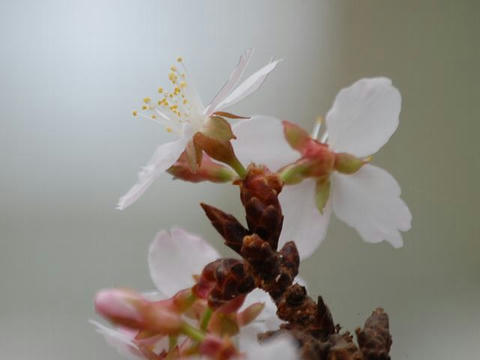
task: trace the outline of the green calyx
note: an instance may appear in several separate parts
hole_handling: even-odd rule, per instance
[[[358,158],[353,155],[346,153],[335,153],[335,160],[334,167],[338,172],[346,174],[352,174],[356,172],[368,161]]]
[[[318,179],[316,183],[316,188],[315,197],[316,205],[321,214],[323,214],[323,212],[328,201],[330,193],[331,183],[331,182],[329,177],[324,177],[326,178]]]

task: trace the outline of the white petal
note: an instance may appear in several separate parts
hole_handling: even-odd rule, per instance
[[[261,289],[257,288],[248,294],[247,298],[242,306],[242,310],[251,305],[255,303],[263,303],[266,305],[262,311],[252,324],[246,326],[248,327],[253,325],[258,332],[263,332],[271,330],[276,330],[282,322],[278,317],[276,313],[277,308],[270,296],[270,295]]]
[[[279,248],[288,241],[294,240],[302,260],[312,255],[313,253],[323,240],[326,234],[331,214],[331,201],[329,200],[326,205],[322,215],[318,209],[315,202],[315,180],[311,179],[307,179],[296,185],[285,186],[280,194],[279,198],[282,208],[284,216],[284,222],[279,244]]]
[[[116,208],[122,210],[129,206],[137,200],[148,188],[152,184],[154,180],[172,165],[174,164],[184,150],[189,138],[183,137],[178,140],[166,143],[158,146],[154,154],[146,166],[139,172],[137,183],[123,196],[119,200]]]
[[[240,161],[246,166],[252,162],[266,165],[273,171],[277,170],[281,167],[295,161],[299,158],[299,154],[290,148],[284,137],[283,128],[281,121],[273,117],[259,115],[255,115],[251,119],[245,120],[241,120],[232,127],[233,132],[237,139],[232,141],[235,152]]]
[[[151,244],[149,249],[148,260],[151,277],[154,283],[161,292],[169,296],[173,295],[180,290],[188,287],[194,285],[193,275],[200,274],[204,266],[208,263],[221,257],[216,250],[200,237],[178,228],[173,228],[170,232],[164,231],[159,232]]]
[[[207,107],[205,111],[206,115],[209,116],[217,110],[217,105],[227,97],[230,93],[238,84],[253,54],[254,49],[248,49],[240,58],[239,62],[232,72],[228,80],[210,103]]]
[[[281,60],[277,60],[269,63],[265,66],[260,69],[245,80],[236,88],[222,101],[217,105],[216,110],[220,110],[227,107],[232,105],[240,101],[244,98],[256,91],[263,83],[270,72],[274,70],[275,68]]]
[[[240,351],[246,353],[248,359],[263,359],[286,360],[297,360],[300,358],[297,347],[293,338],[285,334],[273,338],[261,344],[260,345],[253,334],[246,334],[244,335],[240,334]]]
[[[376,152],[387,142],[398,126],[401,103],[401,97],[399,92],[391,83],[390,79],[380,77],[360,80],[349,87],[341,90],[336,97],[333,105],[326,117],[326,123],[328,134],[328,144],[337,152],[346,152],[361,157],[367,156]]]
[[[355,228],[366,242],[377,243],[385,240],[395,247],[402,247],[403,241],[400,232],[409,230],[411,226],[411,214],[407,206],[400,197],[401,191],[397,182],[388,172],[380,168],[367,164],[362,167],[359,171],[352,175],[347,175],[336,173],[332,174],[332,201],[334,211],[338,217],[349,225]]]
[[[118,353],[129,359],[142,359],[144,358],[138,348],[133,341],[136,335],[134,331],[123,331],[120,329],[113,329],[105,326],[96,321],[90,320],[90,323],[96,326],[97,332],[104,336],[105,340],[108,344],[116,349]]]

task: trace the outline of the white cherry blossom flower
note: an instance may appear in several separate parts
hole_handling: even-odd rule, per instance
[[[265,164],[274,170],[293,163],[289,169],[299,177],[293,180],[302,182],[284,187],[279,197],[285,216],[280,244],[293,239],[296,243],[302,259],[310,256],[319,245],[325,236],[332,211],[343,221],[357,230],[364,241],[371,243],[386,241],[396,248],[404,245],[400,231],[408,231],[411,226],[411,214],[405,202],[400,198],[401,190],[396,180],[386,171],[369,163],[370,159],[363,159],[378,151],[389,139],[398,126],[401,103],[401,95],[388,78],[371,78],[360,80],[339,92],[326,118],[326,130],[320,140],[316,140],[319,128],[314,129],[313,140],[299,128],[287,122],[282,123],[276,118],[259,116],[240,122],[232,128],[238,139],[233,143],[237,157],[245,163],[253,162]],[[299,161],[299,155],[291,147],[301,152],[302,157]],[[290,144],[283,140],[284,132]]]
[[[153,300],[159,300],[167,298],[182,289],[190,287],[195,284],[193,275],[200,274],[205,265],[221,257],[219,253],[207,242],[200,237],[179,228],[174,228],[169,231],[162,231],[158,233],[150,246],[148,256],[148,262],[151,278],[158,290],[143,295]],[[250,324],[242,328],[239,337],[249,345],[247,349],[239,349],[243,352],[248,352],[257,333],[277,329],[280,322],[276,315],[276,307],[269,295],[260,289],[256,289],[248,295],[242,309],[247,308],[254,303],[264,303],[265,307],[260,315]],[[114,347],[120,354],[130,358],[145,358],[136,339],[137,331],[121,327],[111,328],[95,321],[90,322],[96,326],[98,332],[104,336],[108,344]],[[163,337],[154,341],[155,353],[159,353],[168,348],[168,340]],[[287,346],[284,340],[278,344],[266,346],[265,351],[271,348],[271,351]]]
[[[280,60],[270,62],[242,82],[240,81],[253,54],[253,50],[249,49],[241,56],[238,64],[234,69],[228,80],[209,104],[204,106],[190,79],[181,58],[176,59],[182,69],[172,66],[169,75],[169,79],[173,87],[172,92],[166,92],[163,88],[159,88],[158,92],[160,96],[158,100],[154,100],[148,97],[144,99],[141,111],[134,111],[133,115],[153,120],[164,126],[166,130],[176,136],[177,140],[165,143],[159,146],[145,167],[139,172],[137,183],[123,196],[119,200],[117,208],[124,209],[137,200],[155,180],[160,175],[171,166],[172,166],[189,144],[194,134],[200,132],[208,134],[216,131],[215,126],[224,127],[219,131],[225,131],[225,124],[215,124],[211,117],[217,115],[227,116],[232,115],[221,111],[240,101],[257,90],[265,80],[268,74],[275,69]]]

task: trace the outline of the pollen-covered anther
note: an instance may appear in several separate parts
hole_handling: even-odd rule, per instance
[[[176,83],[178,79],[178,76],[173,72],[172,72],[170,73],[169,74],[169,79],[173,84],[177,84]]]

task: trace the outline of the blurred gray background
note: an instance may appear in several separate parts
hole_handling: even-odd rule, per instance
[[[314,257],[302,264],[301,273],[308,282],[311,294],[321,294],[331,307],[336,321],[353,330],[379,304],[389,312],[394,339],[392,359],[474,359],[480,355],[480,228],[478,215],[480,168],[478,139],[480,127],[479,67],[480,3],[476,1],[125,1],[118,0],[38,1],[1,1],[0,7],[0,350],[2,359],[114,359],[119,358],[86,321],[94,316],[92,300],[97,289],[122,285],[142,290],[152,289],[146,261],[147,247],[157,231],[177,224],[202,235],[220,248],[221,241],[197,206],[201,200],[242,215],[235,187],[174,182],[167,176],[161,178],[138,203],[122,213],[113,209],[118,198],[135,182],[136,174],[158,144],[166,139],[163,129],[152,123],[131,118],[131,110],[167,80],[167,69],[178,55],[183,55],[204,100],[209,101],[228,76],[245,48],[257,48],[250,73],[274,56],[285,59],[261,90],[232,110],[242,114],[265,113],[296,121],[309,129],[316,116],[326,113],[339,89],[362,77],[380,75],[391,77],[404,96],[400,127],[388,144],[375,156],[374,163],[388,169],[398,179],[413,216],[413,229],[404,235],[406,246],[398,251],[386,244],[368,245],[343,223],[333,220],[327,238]]]

